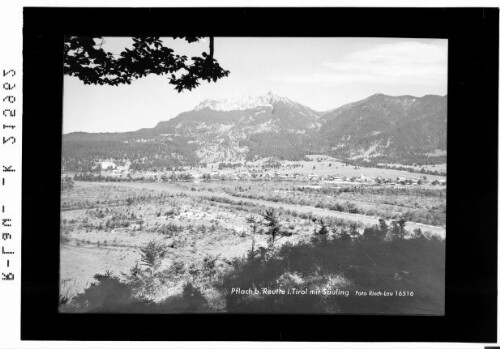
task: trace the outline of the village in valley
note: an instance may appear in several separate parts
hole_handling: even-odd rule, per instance
[[[354,165],[326,156],[309,156],[305,161],[281,161],[277,159],[269,158],[254,162],[216,163],[199,167],[183,166],[171,171],[133,171],[127,165],[121,166],[109,160],[100,162],[96,166],[100,171],[87,174],[66,174],[76,180],[81,179],[100,181],[128,181],[141,180],[158,182],[189,181],[261,181],[322,182],[353,184],[383,184],[393,186],[446,186],[446,166],[438,165],[438,169],[430,170],[421,167],[408,173],[403,166],[399,169],[376,167],[362,167]]]

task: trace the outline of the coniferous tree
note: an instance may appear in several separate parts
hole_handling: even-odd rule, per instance
[[[264,210],[263,218],[263,224],[267,227],[267,231],[266,234],[271,235],[271,242],[274,243],[277,236],[281,234],[281,226],[278,220],[278,216],[276,212],[273,208],[272,208]]]
[[[258,225],[258,221],[256,217],[255,216],[251,216],[246,219],[247,223],[249,223],[252,230],[252,241],[251,250],[249,254],[249,258],[252,260],[255,254],[255,236],[257,232]]]

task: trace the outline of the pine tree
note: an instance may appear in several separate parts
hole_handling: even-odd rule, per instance
[[[263,218],[263,224],[267,227],[267,231],[266,234],[271,235],[271,240],[274,245],[277,236],[281,234],[281,228],[276,211],[272,208],[264,210]]]
[[[252,230],[252,241],[251,250],[249,254],[249,258],[252,260],[255,254],[255,237],[257,230],[258,226],[258,222],[256,217],[255,216],[251,216],[246,219],[247,223],[249,223]]]

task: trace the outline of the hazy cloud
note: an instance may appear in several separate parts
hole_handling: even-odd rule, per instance
[[[399,42],[401,43],[382,44],[366,49],[352,52],[338,59],[324,62],[315,74],[295,74],[284,76],[272,76],[270,80],[283,81],[291,83],[322,83],[330,85],[341,85],[347,83],[407,84],[424,85],[446,85],[447,77],[447,51],[446,47],[425,43],[415,42]]]

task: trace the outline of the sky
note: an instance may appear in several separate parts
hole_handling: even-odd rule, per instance
[[[202,82],[196,89],[179,93],[169,84],[166,76],[152,75],[133,81],[131,85],[109,86],[85,85],[75,77],[64,76],[63,133],[79,131],[92,132],[121,132],[153,127],[159,122],[175,117],[182,112],[191,110],[205,99],[241,98],[250,95],[258,96],[273,90],[284,96],[318,111],[325,111],[380,93],[394,96],[409,95],[420,97],[428,94],[447,95],[447,39],[369,38],[269,38],[215,37],[215,57],[223,68],[230,71],[230,76],[213,83]],[[199,56],[204,51],[208,52],[208,40],[204,39],[198,43],[191,44],[179,39],[164,38],[164,45],[173,48],[175,52],[189,56]],[[126,47],[132,47],[132,38],[105,37],[104,49],[118,54]]]

